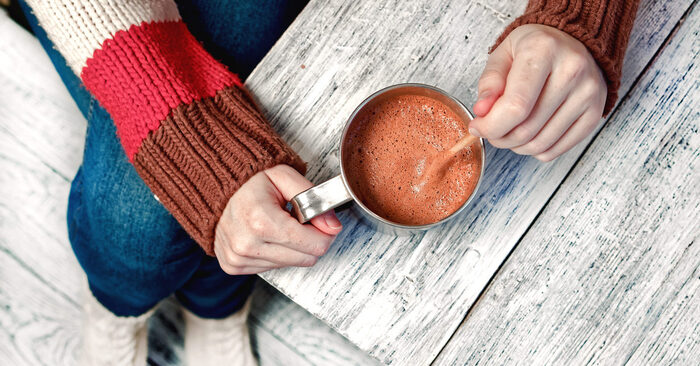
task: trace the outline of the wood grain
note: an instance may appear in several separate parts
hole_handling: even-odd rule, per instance
[[[0,253],[0,359],[4,365],[71,365],[75,363],[80,339],[80,312],[73,301],[51,287],[13,258],[4,248]]]
[[[339,215],[345,227],[328,253],[312,269],[290,268],[264,274],[263,278],[367,352],[385,363],[419,365],[431,362],[458,326],[469,308],[575,163],[584,148],[585,142],[552,164],[545,164],[501,150],[488,149],[486,172],[482,188],[468,210],[446,225],[412,237],[396,237],[377,233],[360,223],[347,211]],[[383,87],[400,82],[421,82],[438,86],[468,104],[474,98],[477,79],[485,63],[487,50],[503,28],[523,9],[525,2],[441,1],[392,1],[311,1],[247,81],[276,128],[310,165],[307,177],[318,184],[338,173],[337,140],[346,119],[363,98]],[[633,80],[641,73],[692,1],[643,1],[631,42],[633,46],[627,54],[621,95],[625,95]]]
[[[15,365],[74,365],[79,339],[79,302],[76,295],[84,278],[68,246],[65,219],[65,206],[69,185],[69,178],[75,171],[79,163],[85,122],[36,39],[11,21],[4,12],[0,11],[0,139],[0,280],[0,329],[0,363]]]
[[[257,350],[256,355],[261,366],[282,366],[291,365],[308,366],[313,365],[309,361],[302,357],[283,340],[279,339],[267,329],[256,326],[251,329],[251,342],[253,342],[253,348]]]
[[[364,366],[379,365],[379,362],[366,354],[330,328],[321,321],[312,316],[288,298],[263,281],[260,281],[254,293],[250,321],[253,333],[252,337],[261,356],[261,364],[285,366],[292,365],[313,365]],[[269,343],[280,342],[275,346],[274,351],[270,351]],[[279,351],[286,348],[285,354]]]
[[[79,291],[80,285],[75,272],[67,272],[63,267],[78,268],[77,262],[71,251],[67,250],[66,205],[70,182],[81,161],[86,121],[71,98],[43,49],[35,38],[8,18],[4,12],[0,12],[0,137],[0,224],[0,248],[12,248],[13,256],[28,269],[45,268],[40,275],[47,284],[66,291],[66,297]],[[51,255],[37,255],[40,253],[51,253]]]
[[[641,365],[697,365],[700,354],[700,185],[700,8],[695,7],[673,38],[610,120],[523,239],[438,358],[434,365],[568,364]]]

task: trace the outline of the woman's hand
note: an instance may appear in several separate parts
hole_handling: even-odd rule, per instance
[[[278,165],[254,175],[231,197],[217,225],[214,246],[215,252],[221,267],[226,273],[234,275],[260,273],[271,269],[292,266],[302,266],[306,267],[314,265],[319,257],[327,251],[332,241],[342,228],[341,224],[332,211],[312,219],[310,224],[302,225],[284,209],[287,201],[297,194],[311,187],[312,183],[288,165]]]
[[[525,25],[515,28],[491,54],[478,85],[479,97],[473,108],[477,117],[470,124],[470,133],[485,138],[495,147],[511,149],[518,154],[531,155],[542,161],[550,161],[572,148],[594,130],[601,118],[607,95],[607,88],[602,72],[583,44],[568,34],[551,27],[540,25]]]

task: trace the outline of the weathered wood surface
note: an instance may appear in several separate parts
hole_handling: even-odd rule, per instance
[[[255,347],[261,354],[261,360],[263,364],[284,366],[295,365],[315,365],[322,366],[331,365],[348,366],[352,365],[361,366],[379,365],[378,361],[372,358],[322,322],[305,311],[285,296],[261,280],[262,284],[257,287],[254,294],[250,322],[255,332],[253,336],[253,341],[263,343]],[[266,345],[274,341],[261,339],[270,335],[292,352],[283,353],[267,350]]]
[[[700,358],[700,190],[700,8],[695,7],[670,42],[605,126],[504,265],[436,361],[435,365],[561,364],[566,365],[600,364],[607,365],[697,365]]]
[[[80,344],[81,300],[81,285],[85,279],[68,243],[65,219],[66,205],[70,182],[80,163],[84,140],[85,122],[37,40],[7,18],[5,11],[0,12],[0,365],[26,366],[45,365],[75,365]],[[371,364],[372,360],[327,326],[261,281],[255,295],[251,331],[262,366]],[[182,318],[176,301],[167,298],[151,321],[149,365],[179,365],[182,358]],[[285,311],[277,314],[267,311]]]
[[[0,363],[10,365],[74,365],[78,342],[80,313],[76,296],[83,278],[76,261],[67,245],[67,232],[65,222],[65,209],[70,179],[79,165],[85,122],[36,39],[11,21],[4,11],[0,11],[0,274]]]
[[[445,344],[488,282],[575,163],[584,148],[582,144],[553,163],[545,164],[504,151],[488,150],[486,172],[482,188],[468,210],[447,225],[410,237],[395,237],[373,232],[345,211],[339,215],[346,227],[327,254],[312,269],[290,268],[264,274],[263,278],[366,351],[386,363],[419,365],[431,362]],[[401,82],[423,82],[445,89],[466,103],[472,101],[476,93],[476,83],[486,60],[487,50],[503,28],[523,10],[524,2],[498,1],[440,1],[311,1],[247,81],[276,128],[309,163],[308,177],[317,184],[338,173],[337,140],[346,119],[363,98],[382,87]],[[692,1],[643,1],[625,63],[622,97],[645,67]]]

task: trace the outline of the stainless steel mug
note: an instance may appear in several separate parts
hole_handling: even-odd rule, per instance
[[[423,225],[405,225],[396,223],[380,216],[368,209],[364,203],[360,201],[348,183],[347,177],[348,173],[344,164],[343,153],[350,127],[356,122],[355,117],[365,108],[371,108],[374,104],[399,95],[419,95],[428,97],[438,100],[450,108],[464,121],[469,121],[474,118],[470,111],[459,101],[445,92],[435,87],[422,84],[409,83],[395,85],[382,89],[369,96],[356,108],[347,121],[341,137],[340,152],[339,150],[341,174],[319,185],[313,187],[293,197],[291,201],[292,213],[301,223],[305,223],[314,217],[352,200],[356,203],[355,207],[362,217],[366,218],[370,224],[383,231],[399,233],[421,231],[440,224],[449,220],[465,209],[476,194],[483,176],[485,163],[484,139],[479,139],[481,154],[481,172],[474,190],[462,206],[450,215],[436,222]]]

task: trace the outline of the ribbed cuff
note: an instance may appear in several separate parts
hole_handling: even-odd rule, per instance
[[[142,143],[133,161],[136,170],[153,192],[195,241],[199,243],[208,255],[213,255],[214,232],[219,219],[228,201],[238,188],[256,173],[279,164],[288,164],[304,175],[306,165],[295,152],[278,136],[256,108],[254,103],[245,91],[235,85],[220,91],[213,97],[201,99],[178,107],[162,122],[160,128],[152,132]]]
[[[531,1],[525,13],[510,24],[499,37],[490,51],[494,50],[515,28],[527,24],[537,24],[549,26],[560,30],[579,40],[588,50],[599,66],[606,80],[608,92],[603,114],[604,117],[610,112],[618,98],[623,61],[627,44],[637,10],[638,1],[624,1],[619,2],[602,0],[583,3],[572,3],[560,0]]]

